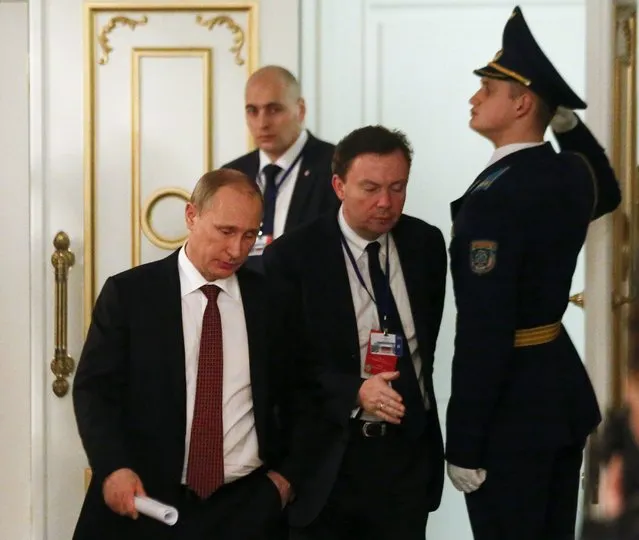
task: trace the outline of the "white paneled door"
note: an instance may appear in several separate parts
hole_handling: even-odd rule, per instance
[[[379,123],[405,132],[414,146],[415,154],[405,211],[438,226],[449,242],[451,227],[449,203],[460,196],[486,164],[492,152],[491,145],[468,128],[469,110],[468,99],[477,90],[479,80],[471,71],[486,64],[501,47],[502,30],[515,4],[504,0],[306,0],[302,5],[302,82],[309,105],[308,121],[310,128],[328,140],[337,141],[351,130],[363,125]],[[524,0],[519,3],[536,38],[563,75],[580,95],[585,95],[585,0]],[[429,520],[427,537],[431,540],[467,540],[472,538],[462,495],[446,480],[442,506]],[[436,352],[435,387],[442,422],[449,400],[455,317],[454,299],[449,282],[443,323]],[[581,308],[571,305],[563,320],[580,353],[584,350],[584,316]],[[573,282],[573,293],[582,292],[584,285],[584,268],[580,258]]]
[[[244,120],[243,89],[248,76],[259,64],[259,35],[275,35],[288,52],[297,45],[297,12],[285,14],[296,24],[279,26],[273,17],[264,17],[268,23],[259,28],[258,6],[264,9],[293,5],[285,0],[254,2],[172,1],[104,2],[88,4],[82,0],[41,0],[30,2],[31,75],[33,243],[43,265],[44,297],[33,300],[41,333],[43,354],[51,360],[57,343],[77,362],[96,295],[109,275],[167,255],[181,244],[186,233],[183,214],[185,201],[200,174],[246,152],[251,144]],[[84,496],[87,462],[77,434],[70,392],[57,396],[52,390],[53,374],[37,358],[34,368],[32,463],[33,538],[39,540],[69,540]],[[52,243],[58,230],[67,233],[75,260],[69,275],[67,308],[53,305],[56,291],[65,292],[55,284],[50,258],[54,250]],[[281,55],[290,66],[290,53]]]

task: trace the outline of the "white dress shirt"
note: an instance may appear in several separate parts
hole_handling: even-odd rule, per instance
[[[391,234],[381,236],[377,240],[381,246],[379,254],[381,268],[385,271],[387,249],[389,257],[390,286],[398,311],[417,377],[420,389],[427,405],[427,396],[425,396],[422,368],[422,361],[419,353],[416,333],[407,290],[396,246]],[[365,378],[371,377],[364,369],[369,340],[371,330],[381,330],[376,305],[360,282],[349,258],[346,250],[343,246],[344,254],[358,329],[358,336],[360,351],[360,377]],[[341,207],[338,216],[339,226],[356,262],[357,266],[369,292],[373,295],[373,289],[368,267],[368,255],[366,248],[371,241],[365,239],[360,236],[349,226],[344,217]],[[360,417],[365,420],[379,420],[378,417],[365,413]]]
[[[224,476],[227,483],[248,474],[262,464],[258,454],[258,444],[254,416],[249,361],[248,339],[241,293],[237,277],[234,273],[231,277],[210,282],[221,289],[217,301],[221,318],[223,346],[223,398],[222,407],[224,446]],[[204,311],[208,300],[200,288],[208,283],[187,257],[184,245],[178,254],[179,277],[180,281],[186,376],[186,419],[185,450],[182,483],[186,483],[186,477],[196,390],[200,341]]]
[[[486,166],[486,168],[507,156],[515,152],[526,149],[538,146],[545,144],[542,140],[541,142],[519,143],[514,143],[503,146],[495,149],[491,158]]]
[[[283,183],[279,185],[275,208],[273,236],[275,239],[283,234],[294,189],[303,159],[300,159],[286,177]],[[281,157],[276,160],[273,164],[282,168],[282,172],[280,172],[276,179],[276,185],[280,182],[286,172],[291,166],[302,150],[308,139],[308,131],[302,130],[298,138]],[[259,152],[259,164],[258,185],[264,193],[266,181],[263,171],[266,166],[272,163],[270,159],[261,149]]]

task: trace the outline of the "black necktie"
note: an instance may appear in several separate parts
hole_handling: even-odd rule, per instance
[[[270,164],[263,168],[265,179],[264,202],[264,212],[262,224],[262,233],[266,235],[272,235],[274,230],[275,204],[276,206],[277,190],[276,179],[282,168],[274,164]]]
[[[388,332],[400,336],[403,341],[403,355],[398,358],[397,369],[400,373],[399,378],[392,382],[393,388],[402,396],[406,411],[400,426],[411,436],[418,436],[424,429],[426,419],[424,401],[420,390],[407,341],[405,337],[399,314],[392,293],[389,288],[389,281],[382,271],[379,258],[380,242],[371,242],[366,249],[368,256],[368,266],[380,323],[384,328],[384,315],[386,315],[386,328]],[[384,308],[388,313],[383,313]]]

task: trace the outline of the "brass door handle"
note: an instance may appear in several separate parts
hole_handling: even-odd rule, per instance
[[[69,269],[75,264],[75,255],[69,250],[70,242],[68,235],[61,230],[55,237],[52,243],[56,249],[51,258],[55,276],[55,348],[54,357],[51,363],[51,370],[56,378],[52,385],[53,392],[58,397],[63,397],[68,393],[69,385],[67,378],[74,370],[75,363],[72,357],[67,354],[67,332],[68,310],[67,296],[68,292],[68,279]]]
[[[569,297],[569,302],[581,308],[584,308],[584,293],[580,292]]]
[[[612,302],[613,308],[616,308],[626,304],[630,304],[634,302],[638,295],[634,294],[625,296],[615,293],[613,295]],[[585,302],[584,293],[580,292],[569,297],[569,302],[579,307],[584,308]]]

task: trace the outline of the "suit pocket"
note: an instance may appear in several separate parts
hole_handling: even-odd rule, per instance
[[[261,489],[257,491],[260,495],[261,501],[264,508],[269,516],[278,515],[281,513],[281,497],[278,489],[272,480],[265,474],[260,478],[261,482]]]

